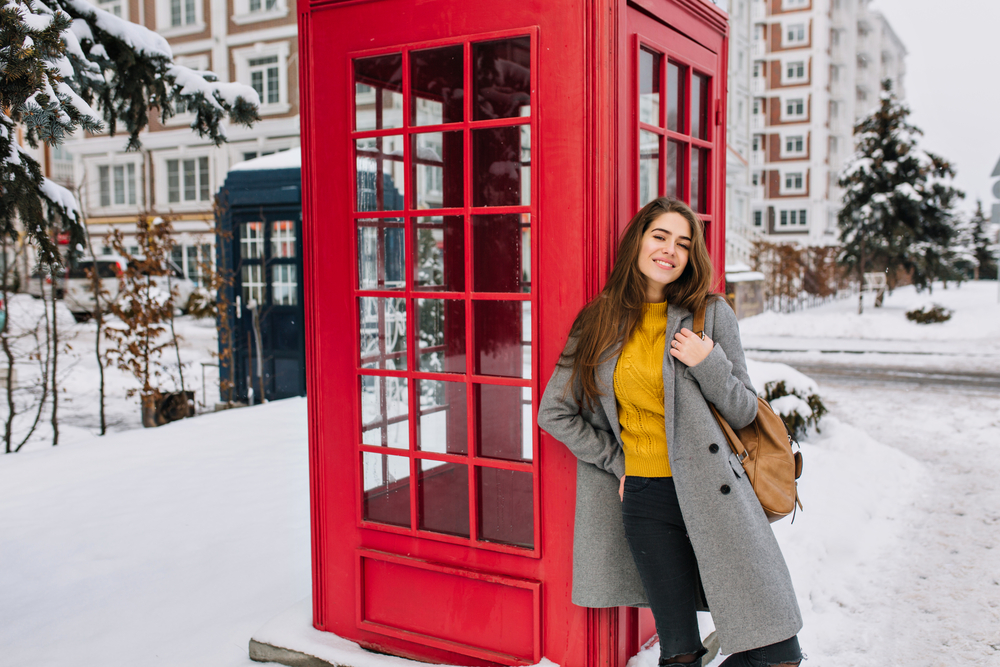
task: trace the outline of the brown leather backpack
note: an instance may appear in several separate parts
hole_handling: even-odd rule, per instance
[[[774,522],[794,512],[796,507],[803,508],[797,492],[797,482],[802,470],[802,452],[792,452],[792,441],[780,416],[775,413],[765,399],[758,396],[758,409],[756,418],[747,426],[734,430],[718,412],[713,404],[708,405],[719,423],[732,450],[738,457],[769,521]],[[704,338],[705,305],[695,313],[694,332]]]

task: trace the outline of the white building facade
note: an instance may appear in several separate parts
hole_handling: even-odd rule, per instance
[[[897,96],[904,97],[905,48],[882,15],[869,9],[870,0],[750,0],[752,65],[750,71],[750,189],[751,195],[749,233],[743,232],[746,241],[761,237],[773,242],[793,242],[805,245],[827,245],[837,243],[837,215],[843,195],[837,183],[841,169],[853,151],[853,128],[855,121],[879,106],[880,80],[890,78]],[[730,112],[738,85],[730,80]],[[727,226],[727,235],[740,235],[741,228]],[[726,246],[742,245],[736,240]]]
[[[297,56],[297,19],[293,0],[234,0],[230,3],[207,0],[93,0],[100,7],[157,32],[168,40],[177,62],[195,69],[213,71],[221,82],[236,81],[256,88],[261,100],[260,120],[251,128],[225,123],[228,142],[219,148],[190,129],[193,115],[181,111],[164,123],[155,115],[141,137],[143,148],[138,152],[125,152],[126,134],[86,136],[66,144],[74,159],[74,175],[96,253],[107,252],[102,239],[115,226],[129,236],[140,214],[172,217],[176,245],[174,258],[188,276],[198,283],[202,262],[214,260],[214,199],[231,166],[245,160],[285,150],[299,150],[299,122]]]

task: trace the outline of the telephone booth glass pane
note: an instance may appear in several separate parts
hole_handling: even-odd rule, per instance
[[[414,282],[414,289],[459,292],[465,290],[464,220],[462,216],[431,216],[416,218],[414,225],[416,236],[415,260],[413,264],[415,273]]]
[[[360,341],[361,342],[360,361],[363,368],[372,368],[394,370],[406,370],[406,311],[405,300],[401,298],[361,297],[359,301]]]
[[[462,132],[440,132],[411,135],[411,160],[413,179],[415,186],[413,207],[417,209],[427,209],[461,207],[463,203],[463,147]]]
[[[707,173],[708,159],[709,153],[708,149],[697,148],[692,150],[691,161],[691,192],[690,205],[695,211],[703,213],[706,212],[707,181],[708,177]]]
[[[494,206],[513,206],[530,205],[530,129],[527,125],[472,130],[473,167],[474,173],[473,206],[479,207]]]
[[[477,292],[530,292],[529,274],[524,267],[530,267],[530,258],[525,242],[525,232],[530,230],[530,218],[528,214],[513,213],[496,215],[477,215],[472,217],[473,251],[473,290]]]
[[[640,122],[652,125],[662,126],[660,110],[660,78],[661,56],[646,49],[640,49],[639,106],[639,112]]]
[[[474,361],[476,374],[529,379],[531,371],[530,358],[530,341],[524,338],[525,330],[530,331],[530,303],[515,301],[478,301],[473,303],[473,323],[476,349]]]
[[[478,490],[480,498],[479,527],[480,538],[484,540],[509,544],[530,548],[533,546],[533,500],[532,475],[528,472],[480,467],[478,471]]]
[[[359,288],[368,290],[387,289],[402,289],[405,285],[405,234],[403,218],[370,218],[357,220]]]
[[[694,74],[691,78],[691,114],[692,124],[690,134],[696,138],[707,139],[708,121],[708,78],[702,75]]]
[[[362,456],[363,480],[364,487],[363,500],[364,518],[369,521],[399,526],[410,526],[410,468],[409,459],[405,457],[363,452]]]
[[[680,66],[673,62],[668,62],[667,69],[667,129],[677,132],[684,132],[684,87],[687,68]]]
[[[465,320],[465,301],[460,299],[417,299],[418,354],[418,370],[425,372],[452,373],[464,373],[466,369]]]
[[[659,192],[659,177],[660,137],[656,133],[640,130],[639,169],[639,205],[643,206],[657,197]]]
[[[464,102],[463,47],[458,45],[439,48],[414,51],[410,53],[411,124],[415,126],[435,125],[462,121],[464,116]]]
[[[680,156],[683,154],[683,148],[680,143],[674,140],[667,140],[666,165],[666,195],[672,197],[680,197],[682,190],[680,182],[682,177],[682,173]]]
[[[396,53],[367,58],[355,59],[354,64],[355,92],[355,127],[357,131],[399,128],[403,126],[402,65],[402,54]]]
[[[403,152],[403,136],[390,135],[356,140],[357,212],[375,211],[396,211],[404,209],[404,196],[405,186]]]
[[[469,490],[468,465],[423,459],[419,461],[418,493],[419,513],[419,529],[424,530],[465,537],[470,536],[469,507],[468,500]]]
[[[487,385],[483,384],[476,387],[476,402],[475,406],[477,427],[476,439],[479,456],[514,461],[531,461],[533,457],[533,448],[531,422],[530,388],[505,385]]]
[[[433,380],[422,380],[418,381],[420,396],[420,409],[418,417],[418,450],[446,454],[466,454],[468,450],[468,432],[467,395],[465,383]]]
[[[474,120],[483,120],[529,116],[531,112],[530,37],[525,37],[476,43],[472,45],[474,89]]]
[[[407,449],[409,445],[408,410],[408,384],[406,378],[361,375],[362,440],[363,444],[401,449]]]

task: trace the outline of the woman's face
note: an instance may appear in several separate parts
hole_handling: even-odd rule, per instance
[[[690,248],[692,243],[690,223],[680,214],[672,211],[661,215],[652,221],[643,236],[638,259],[638,268],[647,280],[647,302],[661,302],[664,297],[664,288],[682,275],[688,262]]]

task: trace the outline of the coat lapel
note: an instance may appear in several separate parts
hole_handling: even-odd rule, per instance
[[[610,356],[598,365],[597,372],[598,387],[602,393],[601,404],[603,408],[617,440],[621,442],[620,426],[617,411],[617,403],[614,391],[614,372],[620,355],[620,351]]]
[[[668,452],[673,453],[673,447],[675,431],[674,426],[674,411],[675,375],[683,366],[669,353],[671,342],[682,327],[686,326],[690,328],[693,323],[693,317],[689,310],[681,306],[672,305],[668,304],[666,338],[664,349],[663,369],[664,389],[664,410],[665,430],[668,440]]]

